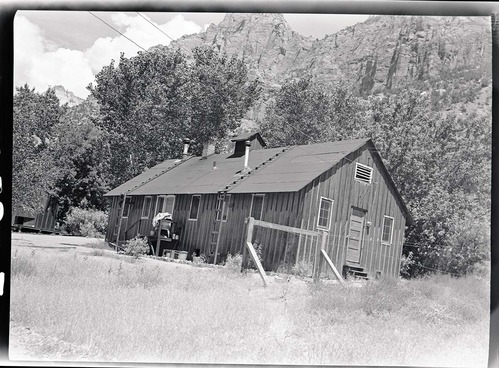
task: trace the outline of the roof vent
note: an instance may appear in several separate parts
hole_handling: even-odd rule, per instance
[[[373,169],[371,167],[358,163],[356,163],[355,174],[355,180],[368,184],[371,184],[372,180],[372,173]]]
[[[229,157],[231,158],[236,157],[240,157],[246,154],[246,143],[248,140],[251,144],[251,150],[255,150],[262,149],[266,147],[266,143],[258,132],[252,132],[254,133],[249,133],[238,136],[231,139],[231,142],[235,142],[234,154]]]

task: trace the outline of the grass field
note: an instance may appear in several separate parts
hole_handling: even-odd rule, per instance
[[[488,348],[489,300],[489,279],[475,276],[458,279],[442,276],[419,280],[388,282],[348,282],[346,287],[333,283],[313,283],[293,278],[271,277],[270,287],[264,288],[257,274],[242,274],[229,268],[203,268],[182,264],[118,256],[106,250],[87,248],[84,252],[17,246],[13,243],[13,257],[11,303],[11,359],[63,360],[138,361],[228,363],[454,366],[487,366]]]

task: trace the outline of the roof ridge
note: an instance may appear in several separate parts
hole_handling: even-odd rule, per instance
[[[288,146],[283,148],[278,152],[274,155],[262,162],[258,165],[252,170],[242,175],[231,183],[225,186],[225,188],[220,191],[224,191],[226,192],[230,190],[231,190],[238,185],[253,172],[254,172],[259,169],[266,164],[271,162],[280,156],[285,152],[289,150],[295,146]]]
[[[127,194],[150,182],[155,179],[169,171],[183,163],[194,157],[195,156],[190,156],[184,159],[180,159],[172,165],[164,169],[160,172],[149,178],[134,186],[126,191],[125,194]],[[167,160],[163,161],[164,162]]]

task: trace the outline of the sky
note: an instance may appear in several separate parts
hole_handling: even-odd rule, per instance
[[[113,59],[118,60],[121,52],[127,57],[132,57],[143,48],[147,49],[158,44],[167,45],[172,41],[184,35],[202,32],[211,24],[218,24],[224,17],[225,13],[193,13],[111,12],[61,11],[18,11],[14,20],[14,82],[16,87],[27,84],[39,92],[43,92],[50,86],[62,85],[77,96],[83,98],[87,97],[89,93],[86,87],[93,82],[96,74]],[[283,14],[291,28],[302,35],[321,39],[346,27],[367,20],[367,15],[296,14]]]

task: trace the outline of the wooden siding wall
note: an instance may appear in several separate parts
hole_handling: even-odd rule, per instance
[[[45,200],[44,208],[43,212],[37,213],[33,220],[26,221],[29,217],[29,219],[33,219],[32,215],[19,213],[13,213],[11,219],[11,225],[20,225],[17,221],[19,217],[23,217],[25,222],[24,222],[23,226],[29,227],[35,230],[46,232],[53,232],[55,229],[57,214],[59,207],[56,201],[47,196]],[[25,215],[30,216],[26,218]]]
[[[397,277],[400,269],[400,262],[405,226],[405,219],[401,208],[397,201],[394,193],[381,173],[379,165],[374,159],[368,149],[363,149],[349,155],[336,167],[323,174],[303,189],[304,197],[303,211],[299,214],[303,220],[302,227],[311,230],[317,230],[317,219],[321,196],[333,199],[332,219],[326,247],[326,251],[337,268],[341,270],[346,261],[347,236],[349,228],[349,222],[353,206],[367,211],[365,215],[365,223],[372,222],[367,235],[365,226],[361,250],[360,266],[372,276],[376,276],[376,271],[381,271],[383,277]],[[356,161],[373,168],[372,184],[365,184],[354,180]],[[392,245],[382,244],[381,238],[384,215],[394,217]],[[300,252],[300,259],[309,259],[309,254],[313,254],[317,240],[306,237],[302,241],[302,246]]]
[[[192,195],[177,195],[175,201],[175,207],[173,215],[173,219],[181,230],[180,249],[188,251],[190,256],[197,249],[202,253],[209,255],[211,251],[210,248],[210,238],[216,213],[215,213],[217,198],[217,194],[205,194],[200,196],[200,201],[198,211],[198,218],[195,220],[188,220],[191,205]]]
[[[53,232],[55,228],[58,206],[57,204],[51,204],[49,200],[47,204],[46,204],[44,212],[37,215],[35,221],[35,228],[45,231]]]
[[[150,231],[153,230],[152,220],[155,215],[154,212],[157,196],[152,196],[152,204],[147,218],[142,219],[142,210],[145,198],[145,196],[130,196],[132,201],[129,212],[128,218],[123,218],[120,233],[120,241],[128,240],[133,238],[138,235],[143,236],[148,236]],[[122,200],[117,196],[111,198],[111,203],[109,213],[108,226],[106,236],[106,240],[112,242],[116,241],[117,227],[119,223],[119,218],[121,215],[121,204]]]
[[[242,253],[245,236],[245,219],[249,217],[251,208],[252,198],[252,194],[232,194],[233,203],[229,209],[227,222],[223,222],[222,229],[221,248],[224,253],[230,252],[231,254]],[[262,264],[266,270],[272,270],[276,271],[279,266],[285,262],[289,261],[290,255],[285,252],[291,250],[292,246],[291,242],[295,239],[295,235],[280,231],[261,228],[258,226],[254,228],[253,239],[254,244],[261,246]],[[298,226],[299,222],[297,216],[299,207],[302,199],[300,193],[268,193],[264,195],[262,215],[261,220],[288,226]]]

